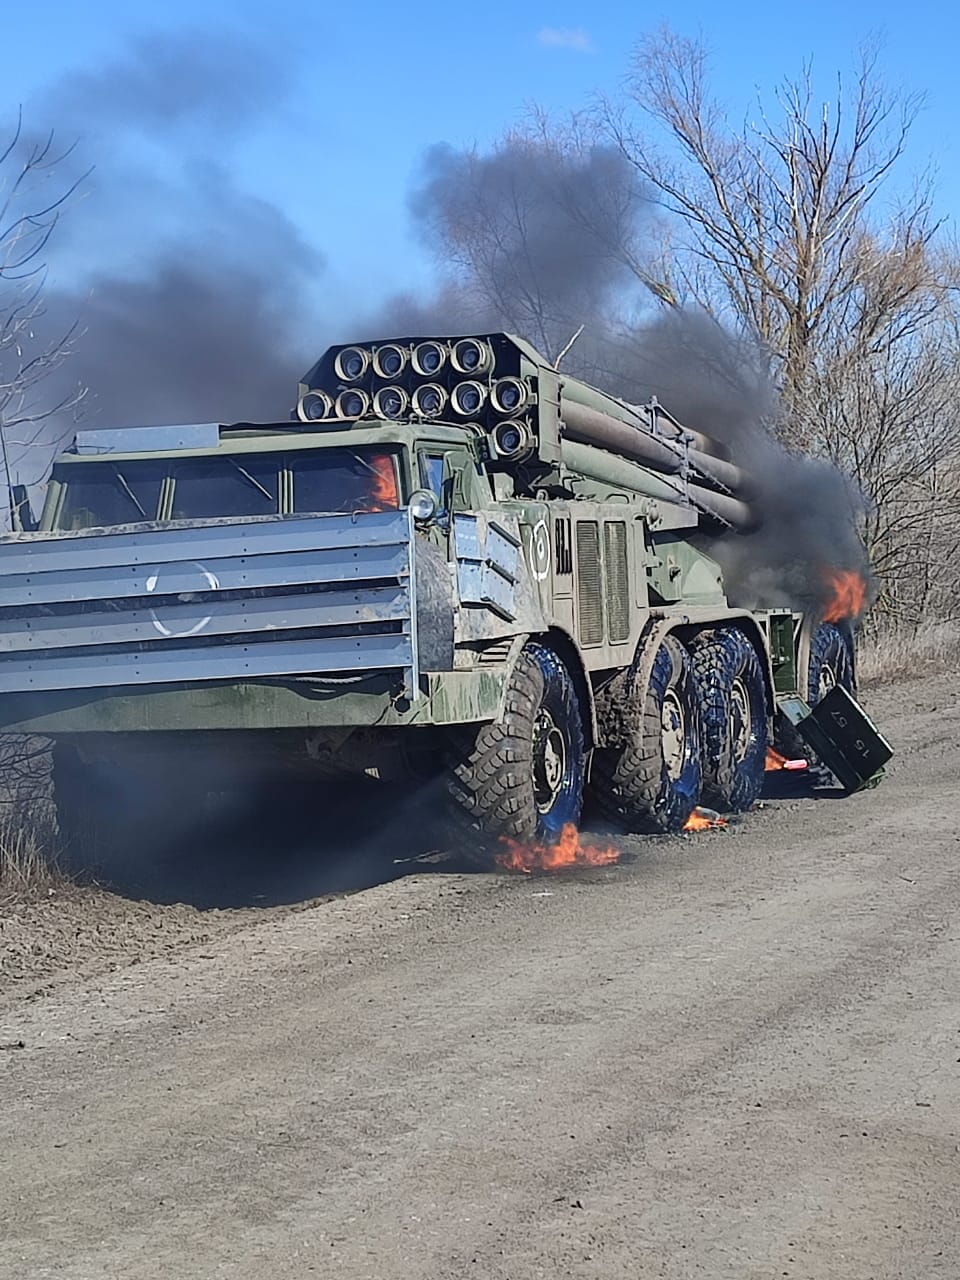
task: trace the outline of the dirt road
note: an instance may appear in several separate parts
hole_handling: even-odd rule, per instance
[[[308,910],[254,922],[181,951],[0,1010],[0,1054],[0,1276],[78,1280],[212,1277],[479,1278],[586,1277],[853,1280],[960,1276],[960,783],[960,715],[951,677],[891,687],[870,700],[899,753],[880,790],[847,800],[786,795],[726,835],[630,843],[624,865],[560,880],[418,873]]]

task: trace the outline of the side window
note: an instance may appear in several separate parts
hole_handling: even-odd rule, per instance
[[[445,454],[438,455],[422,454],[420,457],[421,481],[424,487],[435,493],[440,500],[442,506],[447,506],[446,495],[444,491],[444,476]]]

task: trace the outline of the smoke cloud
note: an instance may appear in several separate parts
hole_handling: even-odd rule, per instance
[[[744,607],[781,606],[808,609],[822,608],[830,598],[827,570],[853,570],[872,580],[858,526],[866,510],[866,500],[853,482],[828,461],[787,449],[774,430],[788,431],[767,353],[752,338],[730,332],[704,313],[689,309],[666,311],[650,324],[637,326],[629,337],[622,368],[610,378],[611,390],[634,403],[656,397],[679,421],[713,438],[727,457],[748,472],[750,488],[745,495],[757,520],[751,531],[711,538],[704,548],[721,562],[730,598]]]
[[[323,261],[281,210],[262,196],[239,189],[231,173],[230,148],[274,109],[285,77],[279,57],[236,35],[191,31],[143,38],[122,58],[98,71],[71,74],[53,88],[42,108],[61,134],[72,129],[80,140],[68,163],[78,169],[95,159],[96,166],[58,232],[59,261],[85,259],[86,267],[70,285],[47,291],[44,337],[79,327],[69,357],[57,374],[61,391],[67,383],[87,388],[81,415],[87,425],[286,418],[315,343],[308,294]]]
[[[144,39],[110,67],[67,76],[49,95],[46,112],[82,136],[73,164],[98,159],[79,217],[71,211],[60,245],[75,256],[82,245],[89,266],[74,282],[47,295],[46,330],[65,331],[79,318],[80,333],[58,379],[88,387],[83,413],[89,424],[286,419],[298,379],[329,341],[389,334],[429,334],[504,329],[523,335],[552,360],[583,325],[562,368],[635,403],[655,396],[682,422],[714,438],[729,457],[751,473],[756,530],[709,540],[738,603],[808,606],[824,600],[824,566],[865,569],[856,527],[863,500],[833,466],[787,452],[769,431],[782,416],[766,352],[697,312],[655,303],[670,294],[656,282],[662,230],[650,196],[619,152],[574,138],[513,135],[487,153],[438,147],[429,152],[409,204],[415,231],[441,264],[443,279],[433,294],[393,296],[376,312],[333,327],[311,307],[310,290],[324,263],[294,225],[269,199],[240,189],[231,175],[230,147],[274,108],[284,77],[280,59],[242,38],[193,31]]]
[[[559,148],[520,137],[509,139],[488,156],[439,148],[431,152],[410,208],[421,237],[452,257],[449,279],[433,299],[394,298],[366,332],[437,333],[504,328],[527,338],[552,359],[581,325],[584,329],[562,364],[564,369],[634,404],[656,399],[684,424],[714,438],[723,454],[750,473],[749,501],[757,522],[752,531],[708,539],[704,548],[721,561],[730,595],[741,606],[779,605],[806,609],[825,605],[830,593],[824,574],[831,568],[869,573],[857,526],[866,506],[862,494],[830,463],[787,450],[773,432],[785,422],[768,354],[751,336],[730,332],[700,310],[651,303],[651,294],[670,295],[657,281],[658,224],[649,195],[621,154],[602,147]]]

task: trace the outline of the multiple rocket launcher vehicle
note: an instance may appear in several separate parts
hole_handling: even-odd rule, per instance
[[[286,786],[318,811],[346,778],[414,781],[448,835],[483,862],[506,840],[545,842],[579,821],[586,791],[621,830],[680,830],[701,798],[724,810],[747,809],[759,793],[769,741],[805,742],[849,790],[874,782],[891,752],[853,698],[852,628],[782,608],[746,609],[729,597],[710,539],[753,526],[749,474],[707,435],[685,428],[658,404],[631,406],[560,372],[520,338],[497,335],[404,339],[331,347],[304,377],[291,421],[82,431],[54,466],[38,528],[0,538],[0,728],[52,737],[56,795],[63,838],[109,851],[195,821],[210,794],[234,786],[283,806]]]

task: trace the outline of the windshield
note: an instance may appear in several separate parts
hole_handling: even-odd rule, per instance
[[[98,461],[62,466],[54,473],[63,490],[55,527],[65,531],[162,520],[218,518],[298,513],[372,512],[398,508],[400,499],[396,454],[382,450],[337,448],[282,454],[245,454],[161,461]]]

